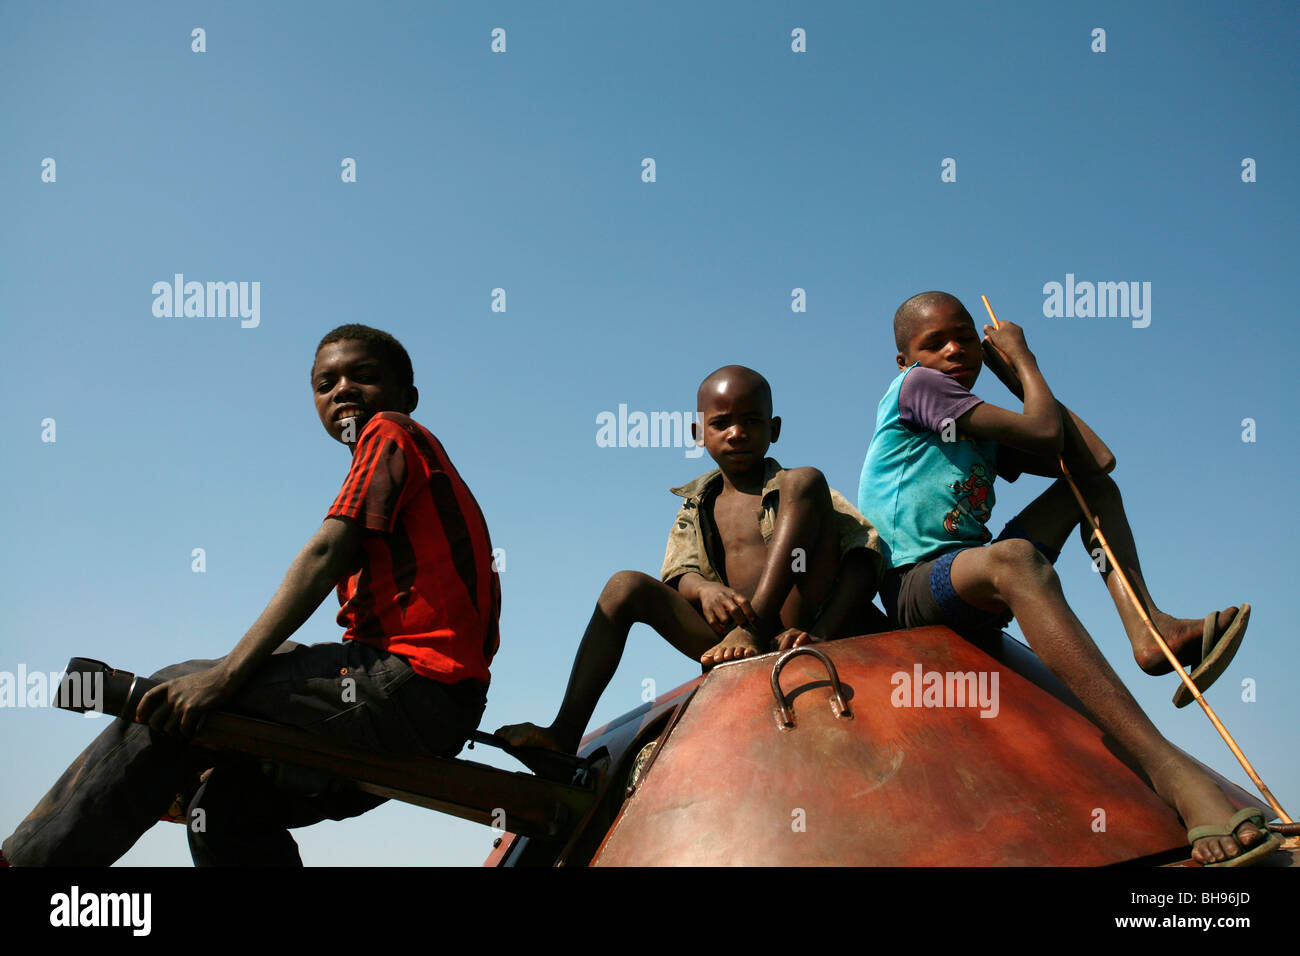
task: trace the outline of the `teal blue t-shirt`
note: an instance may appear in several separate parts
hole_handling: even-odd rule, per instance
[[[955,427],[956,418],[982,401],[945,373],[920,367],[918,362],[898,375],[879,404],[875,428],[860,479],[858,509],[878,529],[885,556],[891,568],[922,561],[956,549],[979,546],[992,539],[986,525],[993,507],[998,443],[962,435]],[[909,384],[906,396],[903,387],[909,376],[919,376]]]

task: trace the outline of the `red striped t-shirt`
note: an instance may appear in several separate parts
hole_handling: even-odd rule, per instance
[[[368,531],[363,538],[364,559],[359,569],[340,582],[337,589],[341,607],[336,620],[346,629],[344,636],[406,657],[417,674],[450,684],[468,679],[489,681],[489,665],[499,643],[500,587],[487,526],[478,504],[432,433],[406,415],[390,411],[377,413],[364,427],[355,447],[351,469],[328,515],[358,519]]]

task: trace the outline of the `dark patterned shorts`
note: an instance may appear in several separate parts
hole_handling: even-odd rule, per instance
[[[932,559],[890,569],[881,585],[881,598],[889,617],[903,628],[945,624],[964,636],[980,637],[998,633],[1012,620],[1010,610],[999,613],[984,611],[969,604],[958,595],[951,582],[951,565],[956,556],[966,549],[957,549]],[[1013,517],[998,537],[997,541],[1019,538],[1030,541],[1053,565],[1060,553],[1031,538]]]

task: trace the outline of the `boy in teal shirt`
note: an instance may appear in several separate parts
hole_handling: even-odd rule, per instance
[[[859,509],[878,530],[889,567],[880,590],[886,609],[904,628],[943,623],[970,637],[994,634],[1015,616],[1033,650],[1142,767],[1155,789],[1188,823],[1194,858],[1206,865],[1251,863],[1269,854],[1277,841],[1265,832],[1262,812],[1236,813],[1210,778],[1159,734],[1116,675],[1066,603],[1052,564],[1083,516],[1065,480],[1059,480],[1009,523],[995,542],[986,527],[995,500],[993,481],[999,472],[1013,479],[1023,472],[1061,477],[1056,458],[1062,454],[1106,530],[1109,543],[1174,654],[1204,690],[1223,670],[1242,639],[1249,609],[1233,607],[1200,621],[1174,618],[1158,609],[1146,589],[1117,487],[1106,474],[1114,462],[1086,425],[1055,400],[1017,326],[985,327],[986,336],[1024,387],[1023,414],[989,405],[970,392],[982,367],[981,342],[969,313],[957,298],[938,291],[913,296],[898,309],[894,323],[900,373],[881,402],[859,489]],[[1140,667],[1152,675],[1173,670],[1122,593],[1117,574],[1102,571],[1120,612]]]

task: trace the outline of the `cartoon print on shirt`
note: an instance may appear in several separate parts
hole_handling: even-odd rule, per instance
[[[991,534],[984,525],[991,513],[991,509],[987,501],[990,488],[989,472],[985,465],[978,463],[973,463],[969,477],[964,481],[954,481],[947,488],[959,496],[955,507],[945,515],[943,522],[945,530],[956,537],[963,512],[968,514],[981,524],[981,539],[985,541],[991,539]]]

